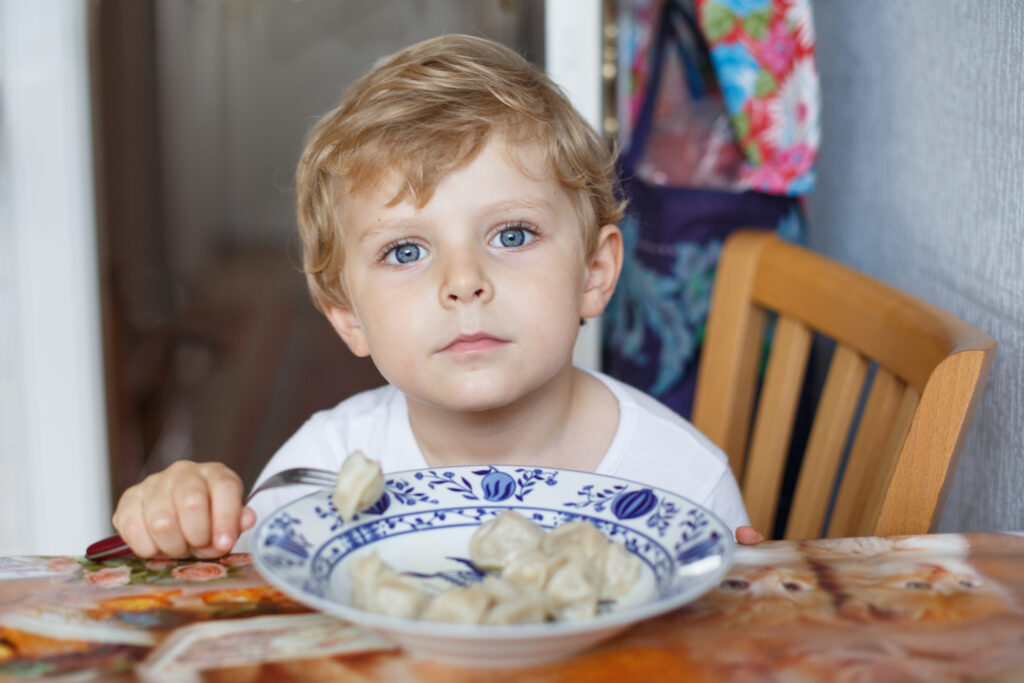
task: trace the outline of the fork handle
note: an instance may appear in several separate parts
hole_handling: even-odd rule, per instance
[[[100,561],[126,555],[132,552],[130,548],[119,535],[116,534],[91,544],[87,549],[85,555],[86,559],[96,561]]]

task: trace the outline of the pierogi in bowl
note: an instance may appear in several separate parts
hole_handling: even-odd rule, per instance
[[[386,475],[378,500],[343,521],[330,491],[316,492],[285,505],[260,521],[253,538],[252,555],[263,576],[282,591],[314,608],[368,628],[418,656],[472,666],[524,666],[563,657],[604,640],[635,623],[678,608],[717,585],[733,561],[734,543],[731,531],[707,509],[672,493],[627,480],[571,470],[509,466],[469,466],[408,471]]]

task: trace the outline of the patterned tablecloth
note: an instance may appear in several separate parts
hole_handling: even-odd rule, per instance
[[[1024,680],[1024,536],[1013,534],[966,534],[767,543],[738,551],[736,561],[720,586],[685,608],[639,625],[613,640],[573,658],[540,667],[500,671],[463,669],[410,657],[368,632],[306,609],[265,583],[243,555],[230,555],[217,562],[118,560],[98,564],[74,557],[0,557],[0,681],[68,674],[75,680],[148,680],[272,681],[332,678],[336,680],[440,681],[755,680],[917,681]]]

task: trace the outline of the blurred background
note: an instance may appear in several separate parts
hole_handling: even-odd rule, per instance
[[[614,53],[616,16],[651,3],[610,0],[0,0],[0,554],[81,553],[87,543],[109,532],[110,505],[128,485],[180,458],[224,461],[251,483],[267,459],[310,414],[382,381],[369,361],[353,358],[310,304],[299,268],[291,178],[304,133],[317,115],[334,105],[343,87],[382,56],[425,37],[462,31],[500,40],[547,68],[611,139],[617,131],[608,95],[615,87]],[[813,4],[822,99],[822,145],[816,190],[807,198],[808,242],[814,248],[946,308],[993,335],[1001,345],[943,516],[942,531],[1024,528],[1024,199],[1024,2],[997,0],[967,5],[951,0],[816,0]]]

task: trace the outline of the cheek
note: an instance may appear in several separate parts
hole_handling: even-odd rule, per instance
[[[580,286],[565,275],[544,274],[532,279],[529,283],[510,287],[502,308],[514,311],[514,317],[524,325],[532,328],[537,335],[547,343],[573,343],[579,330],[580,310]]]

